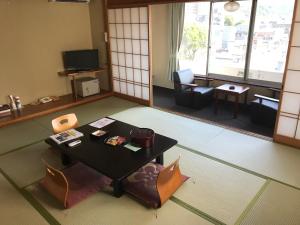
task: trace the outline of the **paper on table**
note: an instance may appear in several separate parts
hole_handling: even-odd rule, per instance
[[[125,145],[124,146],[124,147],[130,150],[135,152],[143,148],[136,146],[135,146],[129,143]]]
[[[95,128],[99,128],[99,129],[104,127],[116,121],[108,118],[103,118],[101,119],[96,121],[88,125],[95,127]]]

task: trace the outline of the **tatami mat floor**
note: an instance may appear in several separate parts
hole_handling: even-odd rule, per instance
[[[0,202],[1,224],[106,224],[111,225],[168,224],[172,225],[201,224],[289,225],[299,225],[300,197],[300,151],[253,137],[231,131],[215,126],[145,107],[120,99],[112,97],[100,101],[59,112],[27,122],[0,129]],[[114,118],[139,126],[152,128],[157,132],[177,139],[180,144],[166,152],[165,161],[166,165],[180,155],[182,172],[191,177],[162,208],[155,210],[147,209],[126,195],[119,199],[112,197],[109,190],[100,192],[70,209],[64,211],[58,203],[40,188],[37,182],[44,176],[44,167],[41,161],[41,157],[61,168],[59,156],[53,153],[43,141],[51,132],[51,119],[59,115],[74,111],[82,124],[110,115]]]

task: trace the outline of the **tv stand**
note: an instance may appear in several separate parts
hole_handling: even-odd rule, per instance
[[[74,71],[67,71],[69,70],[58,72],[58,75],[61,76],[69,77],[71,81],[71,83],[73,99],[76,101],[78,100],[76,81],[76,79],[82,75],[91,74],[96,78],[99,80],[99,75],[100,75],[107,71],[107,67],[102,67],[94,70],[90,70]]]

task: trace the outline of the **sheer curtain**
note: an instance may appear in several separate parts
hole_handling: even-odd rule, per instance
[[[184,23],[185,7],[185,3],[172,3],[174,4],[169,4],[169,21],[170,27],[169,25],[170,30],[169,32],[170,36],[169,49],[169,55],[168,76],[169,80],[173,80],[173,72],[178,70],[179,68],[179,64],[178,55],[182,39],[183,33]]]

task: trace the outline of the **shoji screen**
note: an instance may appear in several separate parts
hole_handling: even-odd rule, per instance
[[[134,97],[133,99],[140,100],[146,104],[150,104],[150,78],[151,70],[149,43],[149,11],[148,7],[138,7],[132,8],[109,9],[108,12],[109,34],[110,50],[113,81],[113,88],[114,92],[129,97]]]
[[[295,1],[297,6],[294,18],[293,30],[288,59],[287,68],[283,85],[283,91],[281,100],[281,104],[279,112],[277,128],[274,137],[275,141],[284,143],[300,147],[300,59],[300,5],[299,0]]]

